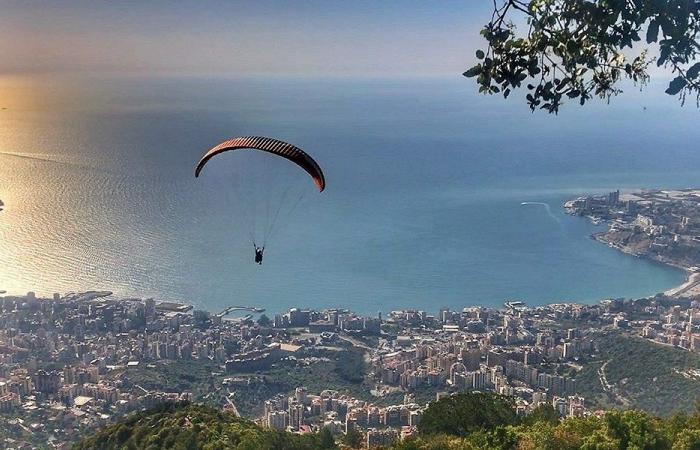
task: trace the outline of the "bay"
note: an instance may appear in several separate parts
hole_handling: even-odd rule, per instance
[[[558,117],[531,113],[517,94],[508,100],[477,95],[469,80],[455,79],[360,80],[354,79],[151,79],[129,78],[65,80],[3,81],[0,92],[13,92],[0,116],[0,198],[7,204],[0,214],[0,288],[16,294],[32,290],[42,294],[93,289],[109,289],[119,295],[182,301],[213,311],[232,304],[257,305],[276,313],[294,306],[317,308],[342,307],[369,314],[401,308],[456,309],[471,305],[500,306],[506,299],[520,299],[531,305],[563,301],[595,302],[603,298],[650,296],[684,282],[684,272],[619,253],[588,238],[596,226],[563,214],[561,203],[580,194],[620,189],[697,187],[700,173],[698,111],[664,95],[660,84],[638,94],[634,88],[608,105],[602,100],[582,108],[569,104]],[[304,174],[289,166],[248,154],[223,158],[195,180],[192,168],[203,152],[223,139],[241,135],[266,135],[292,142],[310,152],[324,168],[329,188],[318,195]],[[249,197],[282,180],[309,184],[302,203],[277,223],[262,266],[254,265],[248,230],[240,219],[258,199]],[[269,169],[272,178],[252,177]],[[253,180],[241,188],[244,177]]]

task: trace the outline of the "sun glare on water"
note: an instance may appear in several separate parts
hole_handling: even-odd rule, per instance
[[[36,129],[36,121],[32,119],[34,115],[40,113],[58,98],[58,90],[53,90],[40,80],[31,77],[9,76],[1,76],[0,81],[0,200],[3,204],[0,214],[0,291],[6,291],[11,294],[21,294],[26,292],[28,278],[34,275],[17,273],[20,266],[41,266],[41,255],[21,246],[11,245],[10,234],[23,235],[29,239],[33,238],[31,222],[37,207],[43,209],[39,217],[49,220],[51,214],[60,214],[61,203],[55,199],[51,205],[43,205],[36,198],[52,191],[45,188],[50,184],[61,182],[57,180],[51,180],[40,163],[41,153],[47,151],[47,144],[42,137],[41,130]]]

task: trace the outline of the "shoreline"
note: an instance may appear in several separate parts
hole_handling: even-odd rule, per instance
[[[700,272],[692,272],[688,271],[688,277],[685,283],[681,285],[674,288],[668,290],[664,292],[665,295],[676,298],[680,298],[686,296],[700,295]]]
[[[651,257],[648,255],[635,252],[626,247],[615,244],[605,239],[606,232],[592,234],[591,238],[598,242],[625,254],[667,266],[676,268],[682,270],[686,273],[686,278],[684,282],[679,285],[663,291],[664,295],[675,298],[679,298],[688,297],[696,295],[700,295],[700,272],[694,271],[690,268],[681,264],[665,259]]]
[[[566,201],[563,205],[565,212],[572,216],[584,217],[596,225],[604,224],[608,230],[591,233],[591,238],[627,254],[650,261],[683,270],[686,275],[684,282],[663,292],[663,295],[674,298],[686,298],[700,296],[700,240],[698,227],[700,227],[700,189],[693,188],[683,189],[645,189],[622,192],[618,189],[605,194],[585,195]]]
[[[685,298],[700,296],[700,271],[697,267],[684,265],[666,258],[654,257],[648,254],[637,252],[626,246],[609,241],[605,236],[612,230],[611,221],[598,219],[590,216],[577,216],[599,225],[607,225],[607,230],[593,233],[589,235],[590,238],[622,253],[649,261],[657,264],[682,270],[685,274],[685,280],[679,284],[662,291],[656,292],[672,298]],[[12,293],[0,289],[0,298],[9,297],[24,297],[29,292],[36,292],[36,298],[50,298],[55,295],[62,297],[76,296],[85,299],[91,299],[112,296],[114,292],[106,291],[89,290],[81,293],[71,292],[64,294],[54,294],[48,295],[34,291]],[[528,305],[528,308],[546,307],[561,304],[593,305],[605,301],[606,297],[596,299],[582,300],[559,300],[539,302],[533,305]],[[207,307],[201,308],[201,306],[188,301],[176,300],[162,300],[155,300],[161,308],[168,308],[168,305],[177,305],[186,306],[187,310],[200,309],[216,315],[217,310],[211,310]],[[481,307],[499,310],[503,310],[505,300],[492,305],[477,303],[465,305],[464,308]],[[125,296],[117,300],[146,300],[146,297]],[[626,297],[631,300],[637,300],[652,297],[656,294]],[[393,309],[420,309],[413,307],[404,307],[396,305]],[[390,313],[393,308],[389,307],[381,313]]]

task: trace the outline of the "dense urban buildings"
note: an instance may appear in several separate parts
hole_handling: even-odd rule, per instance
[[[362,430],[369,442],[379,443],[412,433],[425,406],[412,398],[423,389],[434,389],[433,397],[464,389],[488,390],[518,397],[522,413],[543,402],[554,404],[563,415],[584,414],[583,400],[576,396],[575,380],[542,368],[538,363],[546,358],[567,361],[590,346],[583,331],[536,331],[539,315],[521,310],[498,311],[472,307],[458,313],[443,309],[437,318],[420,311],[393,311],[386,319],[361,317],[346,311],[309,311],[295,308],[270,320],[228,319],[224,315],[191,310],[183,305],[131,299],[116,300],[100,292],[40,299],[31,293],[21,297],[0,297],[0,409],[10,430],[49,437],[59,446],[128,412],[151,407],[163,401],[193,400],[222,389],[234,394],[238,385],[249,383],[251,377],[283,361],[303,361],[337,345],[360,346],[368,361],[366,377],[374,383],[379,397],[391,392],[401,392],[403,399],[398,404],[378,406],[365,399],[358,399],[328,387],[324,392],[309,392],[299,385],[291,397],[282,395],[256,399],[265,406],[261,420],[270,427],[301,432],[328,427],[335,433],[345,433],[350,427]],[[196,392],[175,389],[171,379],[162,380],[162,390],[142,386],[138,381],[142,369],[161,364],[165,369],[183,361],[190,367],[202,363],[212,372],[207,386]],[[220,406],[237,412],[234,395],[229,396]],[[573,315],[579,306],[561,306],[562,310]],[[375,338],[376,346],[368,347],[365,338]],[[382,325],[397,331],[395,335],[381,330]]]
[[[595,305],[561,304],[530,308],[518,302],[509,302],[503,310],[470,306],[458,312],[443,308],[434,315],[418,310],[393,310],[384,317],[361,317],[344,310],[313,311],[294,308],[271,319],[261,316],[256,322],[250,317],[227,319],[225,312],[213,314],[172,303],[132,299],[113,299],[106,292],[41,298],[30,293],[25,296],[0,296],[0,409],[6,431],[17,437],[18,444],[32,436],[42,436],[60,449],[87,432],[129,413],[169,401],[217,399],[219,407],[238,413],[236,394],[279,365],[307,365],[327,359],[327,352],[355,349],[362,355],[365,372],[359,375],[373,391],[362,399],[334,386],[315,392],[300,384],[291,391],[254,400],[265,407],[253,416],[270,428],[305,433],[327,428],[336,436],[357,429],[369,445],[381,445],[413,434],[429,400],[464,390],[489,391],[514,397],[519,414],[526,414],[542,404],[550,405],[562,416],[588,415],[591,409],[578,390],[576,376],[597,335],[617,330],[693,352],[700,344],[700,301],[662,297],[637,301],[607,300]],[[195,383],[188,371],[200,366],[204,375]],[[162,373],[164,378],[154,382],[143,373]]]

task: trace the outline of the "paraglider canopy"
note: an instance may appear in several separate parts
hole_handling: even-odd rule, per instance
[[[325,179],[321,169],[314,159],[309,156],[306,152],[291,144],[276,139],[264,137],[248,136],[250,137],[238,137],[221,143],[211,149],[201,158],[196,167],[195,172],[195,177],[199,177],[200,173],[209,160],[220,153],[243,149],[253,149],[262,151],[277,155],[290,161],[297,165],[307,172],[312,178],[320,193],[325,189]]]
[[[273,161],[279,157],[294,163],[295,167],[287,167],[293,170],[295,177],[276,176],[280,172],[268,172],[256,173],[255,165],[248,166],[254,170],[238,169],[235,177],[230,177],[231,189],[225,189],[223,193],[236,198],[236,213],[231,217],[243,222],[237,228],[241,230],[249,230],[250,237],[255,249],[255,263],[261,264],[266,243],[274,230],[278,219],[289,217],[299,204],[310,187],[301,175],[297,178],[296,167],[303,169],[312,179],[318,191],[322,193],[325,188],[325,179],[321,169],[314,159],[302,150],[291,144],[275,139],[264,137],[248,136],[250,137],[239,137],[222,142],[205,153],[196,165],[195,178],[199,176],[205,165],[217,155],[226,152],[245,149],[258,150],[273,157],[268,160]],[[301,191],[295,196],[295,185],[301,183]],[[264,156],[253,151],[252,155],[256,158]]]

